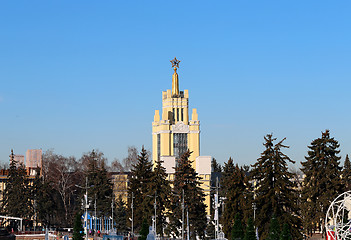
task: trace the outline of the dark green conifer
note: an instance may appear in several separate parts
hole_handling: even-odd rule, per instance
[[[255,227],[254,226],[253,222],[251,218],[249,218],[248,221],[245,233],[244,240],[257,240],[256,235]]]
[[[105,163],[106,159],[101,152],[93,150],[87,155],[83,157],[87,160],[86,178],[88,181],[87,188],[88,186],[88,193],[89,201],[93,203],[92,206],[96,203],[97,215],[100,217],[107,216],[111,216],[112,213],[111,208],[111,202],[113,198],[113,185],[107,171]]]
[[[170,204],[169,197],[171,193],[171,188],[170,183],[167,179],[168,175],[167,175],[166,170],[162,165],[163,161],[157,160],[154,168],[154,172],[152,180],[151,179],[152,186],[150,190],[150,196],[154,197],[153,202],[156,196],[156,215],[157,217],[156,222],[157,234],[163,237],[163,232],[166,227],[167,223],[166,218],[167,212],[166,212]],[[151,215],[155,215],[154,213]]]
[[[292,240],[292,237],[290,231],[289,225],[286,222],[283,226],[283,229],[280,236],[280,240]]]
[[[231,239],[234,240],[243,240],[244,238],[244,231],[243,229],[241,217],[239,213],[238,212],[235,216],[234,224],[231,231]]]
[[[73,240],[83,240],[84,232],[84,231],[81,218],[82,215],[79,211],[75,216],[73,230]]]
[[[129,201],[128,205],[131,206],[132,194],[134,197],[133,201],[134,211],[134,231],[137,232],[140,230],[143,220],[146,219],[148,225],[151,225],[151,219],[153,215],[153,200],[154,191],[152,191],[152,180],[154,176],[152,169],[152,163],[149,159],[149,157],[147,152],[143,146],[138,158],[136,165],[132,165],[131,175],[129,183],[128,190]],[[131,212],[131,208],[128,208],[128,214],[129,218],[132,218]]]
[[[119,196],[116,202],[115,219],[115,226],[117,230],[117,234],[122,235],[126,234],[128,231],[127,224],[127,210],[125,204],[125,203],[122,198],[122,196]]]
[[[148,222],[145,218],[142,223],[140,233],[139,231],[140,237],[137,239],[140,240],[138,239],[142,240],[146,240],[147,238],[148,233],[149,235],[149,227]]]
[[[232,158],[230,158],[224,167],[221,182],[221,192],[225,199],[224,203],[225,207],[222,215],[221,224],[223,224],[223,231],[229,238],[236,214],[243,216],[243,221],[247,220],[251,212],[251,202],[252,195],[250,192],[250,185],[246,176],[245,171],[236,164],[235,167]]]
[[[345,190],[343,191],[347,191],[351,190],[351,165],[348,154],[347,154],[345,159],[344,166],[342,173],[342,182]]]
[[[272,134],[269,134],[264,137],[265,141],[264,145],[265,149],[261,155],[261,156],[253,166],[253,170],[251,172],[251,177],[255,187],[255,201],[257,209],[256,212],[256,221],[255,225],[258,227],[260,239],[265,239],[269,230],[269,223],[274,214],[279,222],[286,222],[291,226],[294,239],[301,239],[301,232],[300,234],[301,225],[300,219],[298,216],[298,211],[297,200],[298,196],[296,191],[297,185],[293,180],[293,174],[288,171],[288,163],[295,163],[290,158],[281,151],[282,148],[286,148],[288,147],[282,144],[285,138],[276,144],[273,143],[277,138],[273,138]]]
[[[205,195],[200,187],[200,183],[198,175],[192,167],[189,157],[191,153],[187,151],[176,164],[175,172],[173,193],[171,196],[170,212],[169,216],[170,222],[170,232],[179,237],[182,233],[178,231],[182,225],[180,221],[183,212],[182,203],[184,198],[184,214],[186,218],[186,211],[188,209],[189,216],[190,234],[191,232],[190,238],[194,240],[197,236],[200,238],[204,238],[207,221],[206,214],[206,206],[204,203],[204,199]],[[186,229],[186,225],[184,225],[184,229]]]
[[[32,214],[31,210],[33,209],[31,205],[32,204],[30,200],[31,199],[30,188],[26,174],[26,171],[23,165],[18,163],[14,158],[13,150],[11,150],[10,161],[10,165],[9,169],[6,183],[6,187],[3,192],[2,197],[1,204],[2,212],[9,216],[25,218],[31,218]]]
[[[328,129],[322,133],[322,137],[312,141],[309,147],[308,156],[305,157],[306,161],[301,163],[302,167],[301,169],[305,176],[302,184],[301,201],[301,208],[304,230],[309,236],[314,230],[320,229],[320,226],[324,226],[325,215],[330,204],[336,196],[342,192],[341,175],[340,158],[338,155],[340,151],[338,141],[331,137]]]
[[[269,233],[267,239],[268,240],[279,240],[280,236],[280,226],[278,221],[276,217],[273,215],[271,220],[270,222]]]
[[[40,169],[37,169],[35,178],[32,185],[31,190],[31,197],[33,204],[33,208],[32,212],[34,213],[36,224],[40,223],[45,226],[50,226],[57,211],[57,204],[55,204],[54,198],[55,194],[53,194],[54,190],[49,183],[44,177],[40,176]]]
[[[222,172],[222,167],[217,161],[215,158],[212,158],[211,163],[211,168],[213,173],[218,173]]]

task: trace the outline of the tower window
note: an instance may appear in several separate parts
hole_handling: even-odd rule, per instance
[[[177,161],[178,160],[179,160],[183,154],[187,151],[188,147],[187,146],[187,133],[174,133],[173,136],[173,145],[174,155]]]
[[[185,109],[181,108],[181,121],[184,121],[183,114],[183,110]]]
[[[179,121],[179,108],[177,108],[177,121]]]
[[[173,122],[175,122],[175,109],[173,107]]]

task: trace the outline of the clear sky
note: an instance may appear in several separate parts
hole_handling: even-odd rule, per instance
[[[189,89],[190,108],[197,108],[201,126],[201,155],[211,155],[223,164],[231,155],[238,164],[253,164],[263,150],[263,135],[273,133],[279,140],[285,137],[290,148],[284,152],[299,163],[307,153],[307,146],[326,129],[339,141],[342,159],[351,152],[351,82],[351,1],[277,1],[164,1],[78,1],[34,1],[0,1],[0,162],[8,161],[11,148],[17,154],[24,154],[27,149],[54,149],[56,153],[79,158],[85,152],[99,148],[111,162],[115,157],[121,160],[127,155],[128,146],[144,146],[151,151],[151,126],[155,109],[161,109],[161,92],[171,88],[172,70],[170,60],[176,57],[181,60],[179,72],[180,90]]]

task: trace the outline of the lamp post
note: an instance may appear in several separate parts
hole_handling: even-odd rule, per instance
[[[252,206],[254,214],[254,222],[255,220],[255,212],[257,208],[256,205],[256,203],[252,203]]]
[[[215,234],[215,239],[218,239],[219,237],[220,230],[219,227],[219,208],[222,203],[224,207],[224,203],[223,200],[227,199],[224,197],[220,197],[219,194],[219,190],[220,186],[219,185],[219,180],[217,176],[216,179],[216,185],[215,187],[204,184],[206,186],[210,188],[211,189],[215,189],[216,191],[214,195],[214,204],[215,212],[214,216]]]
[[[112,196],[111,204],[112,216],[112,223],[111,226],[113,232],[114,230],[114,220],[113,222],[114,218],[113,214],[114,212],[114,197]]]
[[[94,236],[95,238],[95,234],[97,230],[97,224],[96,226],[97,221],[95,220],[97,220],[96,207],[96,192],[95,194],[94,209],[94,226],[95,224],[94,228],[95,228],[94,232]]]
[[[131,222],[131,233],[133,238],[134,234],[134,224],[133,226],[134,222],[134,215],[133,211],[134,205],[134,194],[132,191],[131,204],[132,215]]]
[[[157,224],[156,225],[157,221],[156,223],[157,215],[157,203],[156,199],[157,197],[157,193],[155,190],[155,194],[154,196],[150,195],[146,195],[149,197],[154,197],[154,214],[153,223],[153,227],[155,238],[157,235],[157,228],[156,230]]]
[[[182,189],[182,240],[184,240],[184,206],[185,208],[184,201],[184,189]]]
[[[88,190],[87,192],[88,187],[87,186],[88,179],[86,176],[86,185],[85,190],[86,188],[85,199],[85,220],[86,236],[86,240],[88,240],[88,225],[87,221],[88,217],[87,214],[88,216]]]
[[[190,238],[190,234],[189,223],[189,210],[187,206],[187,240],[191,239]]]
[[[85,201],[85,215],[84,219],[85,223],[85,227],[86,237],[85,235],[86,240],[88,240],[88,224],[87,220],[88,210],[88,190],[87,192],[88,188],[94,187],[93,186],[95,185],[92,185],[88,187],[87,184],[88,186],[88,177],[86,177],[86,185],[85,187],[79,186],[80,185],[75,185],[76,187],[83,188],[83,189],[85,188],[85,196],[84,195]]]

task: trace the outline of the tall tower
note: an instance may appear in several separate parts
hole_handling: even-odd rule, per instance
[[[176,162],[188,149],[192,152],[189,159],[193,162],[193,166],[196,170],[196,159],[200,154],[200,126],[196,109],[192,110],[191,118],[189,121],[189,97],[188,90],[179,91],[179,79],[177,71],[180,61],[175,58],[171,61],[174,72],[172,76],[172,90],[162,91],[162,108],[161,117],[159,110],[155,110],[154,120],[152,124],[152,135],[153,149],[152,158],[154,163],[162,157],[166,157],[170,156],[174,157]]]

